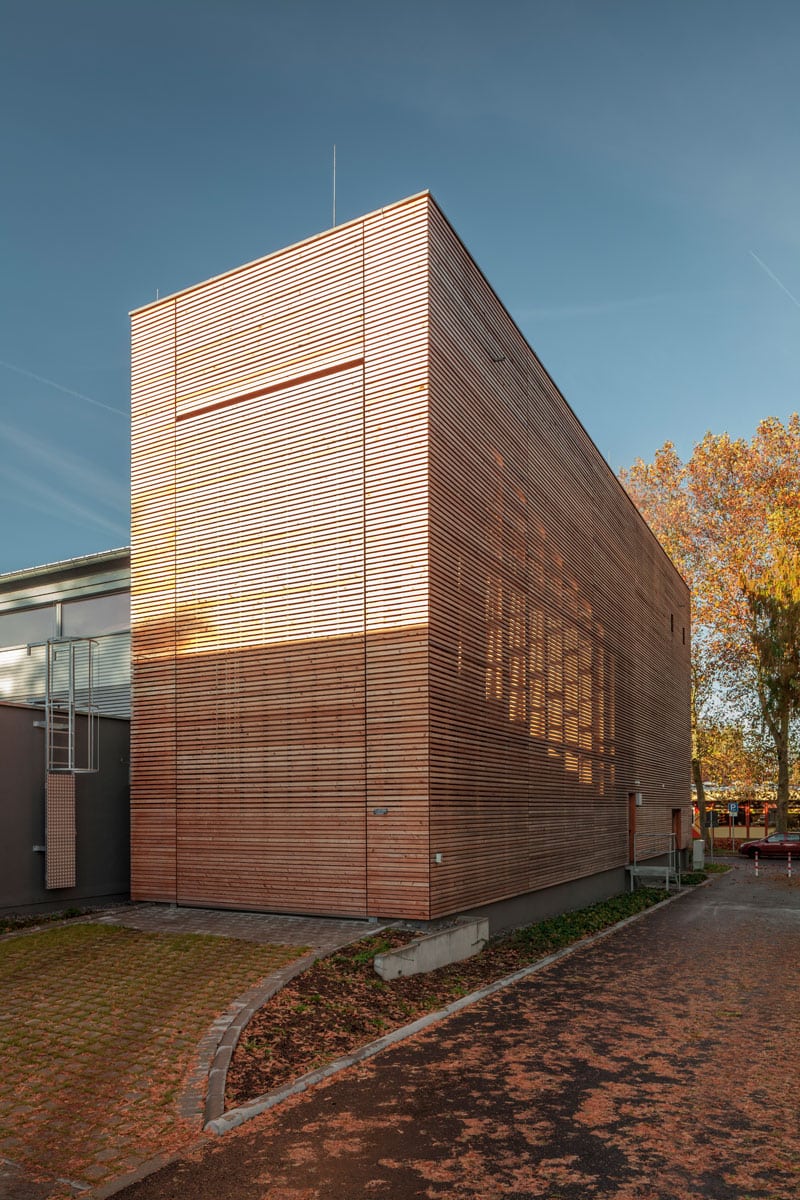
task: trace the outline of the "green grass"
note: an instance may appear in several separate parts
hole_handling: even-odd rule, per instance
[[[352,955],[352,960],[355,964],[360,965],[371,963],[375,957],[390,949],[392,944],[391,941],[378,935],[376,937],[369,939],[369,943],[364,943],[362,948]]]

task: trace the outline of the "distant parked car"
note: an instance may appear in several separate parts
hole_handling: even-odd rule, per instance
[[[753,858],[757,851],[760,857],[786,857],[789,852],[797,856],[800,863],[800,832],[790,832],[788,833],[775,833],[762,839],[746,842],[739,847],[739,853]]]

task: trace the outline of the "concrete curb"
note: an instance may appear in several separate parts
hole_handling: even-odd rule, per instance
[[[626,926],[645,918],[659,909],[712,883],[714,875],[702,883],[675,894],[647,909],[560,950],[439,1010],[394,1031],[360,1049],[263,1096],[255,1098],[251,1103],[229,1110],[209,1119],[198,1136],[174,1151],[155,1156],[123,1175],[81,1193],[80,1200],[106,1200],[125,1188],[192,1153],[197,1153],[214,1140],[214,1135],[221,1135],[349,1067],[365,1060],[495,993],[504,989],[546,968],[555,962],[612,935]],[[247,1021],[237,1021],[235,1012],[230,1023],[240,1025],[236,1039]],[[313,961],[321,955],[313,954],[303,958]],[[377,931],[392,926],[388,923],[378,927]],[[296,960],[289,968],[297,966],[301,960]],[[224,1097],[224,1077],[220,1094]],[[265,992],[269,986],[266,981],[263,985]],[[232,1005],[228,1012],[232,1013],[236,1005]],[[360,933],[351,940],[358,940]]]
[[[289,982],[308,968],[322,955],[318,950],[311,950],[271,974],[260,983],[237,998],[213,1024],[198,1048],[197,1062],[179,1104],[180,1116],[201,1121],[203,1129],[224,1114],[225,1091],[227,1071],[240,1035],[256,1011]],[[365,934],[360,930],[341,946],[360,940]],[[370,930],[370,936],[388,927],[384,923]]]
[[[227,1069],[242,1030],[255,1012],[292,979],[312,964],[316,956],[314,952],[307,952],[271,974],[234,1000],[227,1010],[216,1019],[198,1047],[196,1064],[179,1103],[180,1115],[204,1124],[224,1112],[224,1092]]]
[[[76,1200],[105,1200],[126,1188],[144,1179],[193,1152],[199,1152],[209,1139],[201,1136],[190,1143],[186,1143],[176,1151],[158,1155],[143,1162],[137,1167],[123,1175],[96,1186],[87,1192],[83,1192]]]
[[[259,984],[237,998],[213,1024],[198,1048],[197,1063],[179,1104],[180,1116],[202,1120],[203,1127],[196,1138],[173,1151],[155,1155],[123,1175],[94,1186],[85,1185],[79,1200],[104,1200],[189,1154],[200,1150],[208,1141],[207,1126],[224,1113],[224,1096],[227,1071],[238,1039],[253,1014],[280,989],[324,955],[316,950],[312,950],[272,973]],[[365,937],[364,930],[359,930],[339,945],[344,946]],[[370,930],[370,935],[390,927],[392,923],[383,923]]]
[[[378,975],[386,981],[414,974],[425,973],[470,958],[484,948],[489,939],[489,919],[484,917],[473,920],[461,919],[444,928],[414,939],[406,945],[376,955],[372,963]]]
[[[42,1187],[57,1187],[83,1200],[91,1188],[91,1184],[61,1176],[56,1176],[37,1169],[33,1174],[28,1167],[11,1159],[0,1156],[0,1196],[5,1197],[6,1195],[22,1197],[29,1193],[34,1196]]]
[[[424,1016],[323,1067],[309,1073],[292,1082],[254,1099],[251,1103],[231,1109],[206,1122],[203,1132],[221,1135],[349,1067],[364,1061],[494,994],[611,935],[667,905],[711,883],[713,879],[709,879],[671,896],[647,909],[549,955],[524,968],[451,1003],[442,1009]]]

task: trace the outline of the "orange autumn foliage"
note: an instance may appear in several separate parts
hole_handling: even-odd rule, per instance
[[[748,698],[773,737],[779,784],[778,807],[779,824],[785,824],[790,762],[789,723],[797,711],[792,698],[800,687],[792,672],[798,660],[797,625],[786,605],[795,605],[800,571],[800,417],[794,413],[784,425],[777,417],[761,421],[752,440],[708,433],[683,463],[671,442],[663,445],[650,465],[640,459],[620,475],[625,487],[692,588],[694,715],[697,728],[709,695],[725,694],[747,707]],[[778,675],[783,681],[783,690],[775,685]]]

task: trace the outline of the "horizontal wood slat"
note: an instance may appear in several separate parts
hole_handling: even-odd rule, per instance
[[[585,432],[446,221],[435,207],[431,217],[430,546],[431,851],[443,855],[431,878],[432,915],[487,903],[621,866],[627,861],[628,791],[640,786],[648,800],[639,812],[640,828],[669,833],[673,807],[688,812],[688,592]]]
[[[252,266],[249,271],[212,282],[183,298],[178,306],[177,398],[175,411],[179,417],[238,396],[272,388],[363,356],[363,316],[362,235],[359,227],[348,227],[300,247],[292,253],[280,253]]]
[[[139,315],[132,332],[132,431],[131,638],[132,666],[131,776],[131,893],[134,900],[176,900],[176,766],[174,753],[176,734],[175,542],[175,303],[168,301]]]
[[[688,812],[688,593],[681,581],[542,366],[430,197],[423,194],[141,310],[133,317],[133,886],[136,897],[281,910],[426,919],[621,866],[627,859],[628,795],[636,779],[648,798],[639,818],[642,830],[670,831],[674,808]]]
[[[377,915],[402,914],[423,920],[429,916],[428,791],[428,321],[428,204],[424,202],[368,218],[364,228],[365,312],[365,619],[366,767],[368,912]]]
[[[395,882],[411,915],[427,916],[427,667],[425,623],[427,606],[427,327],[427,199],[421,198],[262,261],[134,314],[137,514],[138,683],[135,690],[137,890],[148,895],[164,877],[164,898],[285,910],[351,913],[393,909]],[[393,805],[391,846],[370,807]],[[164,873],[171,856],[176,867],[172,894]],[[165,396],[172,408],[161,424]]]

